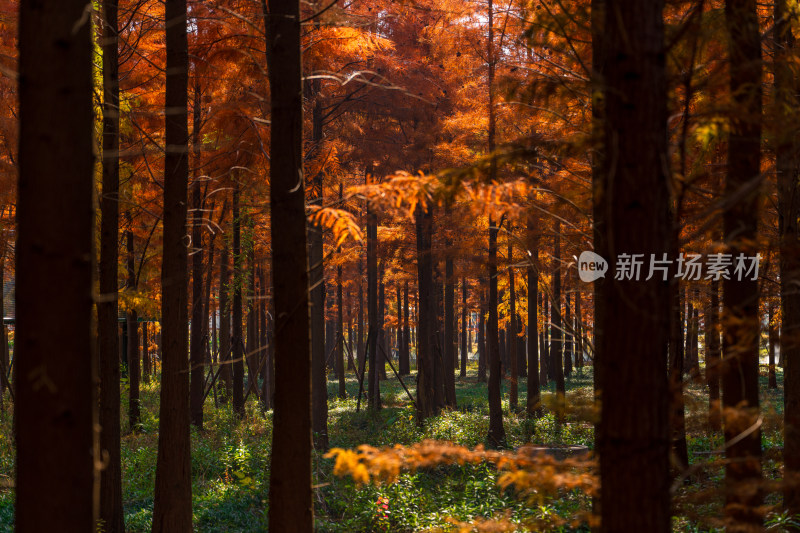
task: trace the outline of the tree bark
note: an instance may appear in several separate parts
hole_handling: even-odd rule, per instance
[[[454,369],[456,361],[456,348],[457,344],[455,322],[455,293],[454,264],[451,256],[452,240],[448,234],[446,238],[445,279],[444,302],[444,350],[443,373],[445,388],[445,401],[447,408],[456,409],[457,405],[455,386],[455,376]]]
[[[432,214],[418,206],[416,216],[416,231],[418,282],[417,328],[418,327],[416,356],[417,362],[417,418],[420,425],[427,418],[435,415],[438,411],[438,407],[435,402],[434,387],[434,367],[433,362],[435,341],[434,314],[433,276],[432,253]]]
[[[194,91],[192,144],[194,159],[194,166],[192,184],[191,243],[192,247],[192,289],[190,335],[190,423],[201,430],[203,426],[203,405],[205,381],[204,352],[202,348],[204,328],[203,289],[202,207],[203,198],[199,176],[199,169],[201,117],[200,112],[201,108],[199,83],[195,82]]]
[[[93,229],[95,224],[92,201],[94,180],[91,23],[84,16],[85,0],[66,0],[57,2],[21,2],[19,22],[19,164],[16,263],[16,340],[15,344],[16,440],[15,532],[28,533],[56,531],[95,531],[99,518],[94,504],[100,472],[95,469],[101,456],[96,431],[96,357],[92,322],[93,290]],[[121,511],[121,501],[114,499],[111,520]],[[117,356],[115,352],[106,352],[103,359]],[[116,414],[117,427],[104,430],[119,429],[119,409]]]
[[[227,238],[224,242],[220,257],[219,298],[220,321],[219,336],[219,354],[218,358],[220,366],[219,378],[224,388],[222,399],[223,403],[227,403],[231,397],[233,389],[231,361],[232,357],[231,344],[231,329],[229,296],[229,273],[230,255]]]
[[[778,187],[778,201],[780,256],[781,328],[779,344],[780,348],[780,358],[784,368],[784,478],[786,483],[783,496],[785,510],[792,515],[800,514],[800,288],[800,234],[797,221],[800,214],[800,194],[798,190],[798,176],[800,172],[800,156],[795,124],[791,122],[776,134],[776,168]],[[775,101],[779,117],[783,116],[785,109],[797,107],[798,82],[791,63],[796,53],[796,44],[792,29],[786,0],[774,0],[774,34],[777,41],[774,73],[775,91]]]
[[[410,374],[410,347],[409,343],[410,333],[409,312],[408,281],[405,280],[403,292],[403,319],[402,330],[403,328],[402,343],[400,348],[399,361],[399,371],[401,375],[406,375]]]
[[[709,390],[709,423],[712,430],[717,431],[721,430],[720,391],[720,378],[719,374],[721,362],[720,351],[719,297],[719,282],[713,279],[709,285],[710,292],[705,335],[706,341],[706,377]]]
[[[763,527],[763,516],[759,510],[763,497],[761,488],[761,433],[759,428],[758,361],[759,346],[758,281],[754,279],[737,280],[730,269],[730,280],[723,280],[723,358],[722,385],[723,407],[738,410],[738,416],[725,425],[726,452],[725,491],[726,496],[725,517],[729,530]],[[723,214],[724,234],[729,253],[735,258],[740,254],[755,256],[757,252],[757,231],[759,192],[762,179],[760,164],[761,123],[761,43],[756,0],[727,0],[725,6],[726,27],[729,33],[730,89],[733,100],[730,115],[731,127],[728,142],[727,177],[724,191],[728,198],[739,198]]]
[[[667,347],[669,339],[669,281],[654,276],[650,280],[622,278],[609,274],[598,287],[597,301],[604,306],[596,316],[599,365],[598,388],[602,397],[600,430],[596,436],[601,478],[600,532],[630,531],[667,532],[671,530],[667,377]],[[669,210],[667,122],[663,0],[622,0],[606,5],[613,10],[605,17],[600,57],[605,83],[603,129],[605,150],[594,186],[596,211],[601,213],[596,251],[609,261],[609,273],[616,273],[619,253],[642,254],[659,258],[670,251],[671,229]]]
[[[462,289],[461,322],[461,341],[460,378],[466,378],[466,372],[468,360],[468,346],[469,328],[467,302],[467,282],[466,277],[462,277],[461,283]]]
[[[553,290],[551,305],[551,332],[550,361],[552,365],[556,389],[558,407],[557,419],[563,420],[565,404],[565,392],[564,369],[562,357],[563,339],[561,309],[561,280],[560,257],[561,227],[560,220],[556,218],[554,230],[554,267],[552,276]]]
[[[377,216],[371,208],[367,205],[367,302],[368,314],[367,319],[369,324],[367,353],[369,366],[368,377],[368,404],[371,409],[380,410],[380,385],[379,381],[380,375],[377,368],[379,359],[378,353],[380,325],[378,321],[378,272],[377,249]],[[367,172],[367,180],[371,178],[371,168]]]
[[[141,424],[140,417],[140,368],[138,322],[138,312],[134,309],[129,309],[126,319],[127,327],[127,355],[129,371],[129,406],[128,410],[130,431],[137,432]],[[135,267],[134,234],[130,226],[126,233],[127,255],[127,271],[128,275],[127,286],[129,290],[136,291],[137,285]],[[126,217],[129,227],[132,223],[130,211],[126,211]]]
[[[244,351],[242,294],[243,272],[243,257],[241,245],[240,182],[235,178],[233,193],[233,205],[232,209],[233,221],[233,290],[232,315],[232,363],[231,367],[232,379],[232,402],[233,410],[237,417],[243,418],[245,413],[244,400]]]
[[[165,110],[166,117],[163,235],[162,290],[162,367],[158,449],[152,529],[154,533],[169,532],[187,532],[192,530],[189,387],[188,330],[187,292],[188,288],[188,260],[185,242],[187,215],[188,163],[187,85],[188,81],[187,7],[185,0],[166,0],[165,14],[166,28],[166,85]]]
[[[527,223],[527,245],[529,257],[526,271],[527,277],[527,299],[528,303],[527,314],[528,331],[527,362],[528,369],[527,380],[526,413],[528,417],[541,417],[542,413],[541,406],[541,398],[539,377],[538,344],[538,309],[537,302],[541,302],[538,290],[538,280],[539,262],[538,258],[539,236],[536,231],[535,218],[529,213]]]
[[[273,288],[275,327],[276,385],[269,497],[269,522],[272,533],[312,533],[314,524],[311,479],[312,428],[311,403],[311,354],[309,290],[309,269],[303,177],[301,24],[298,0],[269,0],[269,16],[265,18],[272,60],[269,72],[273,131],[280,131],[282,135],[272,135],[270,143],[271,165],[271,224]]]
[[[121,464],[120,377],[118,319],[119,202],[119,124],[118,5],[118,0],[103,0],[102,55],[103,81],[102,194],[100,201],[101,216],[100,233],[99,288],[102,297],[97,303],[98,338],[99,346],[99,400],[100,448],[107,453],[108,461],[106,467],[101,471],[100,488],[100,517],[105,531],[109,533],[124,532],[124,516],[122,500]]]
[[[509,411],[514,414],[518,408],[518,360],[516,351],[517,345],[517,328],[515,276],[512,265],[513,264],[512,227],[509,223],[508,230],[507,253],[508,266],[509,288],[509,304],[508,347],[508,359],[510,363]]]

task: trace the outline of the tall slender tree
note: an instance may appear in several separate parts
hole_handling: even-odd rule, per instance
[[[731,267],[728,279],[723,280],[723,312],[722,316],[723,342],[722,407],[739,410],[739,416],[726,421],[724,429],[726,448],[725,517],[729,528],[761,528],[763,520],[759,507],[762,501],[761,480],[761,433],[758,426],[759,408],[758,381],[759,357],[758,280],[744,276],[739,280]],[[725,18],[729,39],[731,109],[729,114],[730,126],[725,193],[732,200],[723,215],[724,234],[728,250],[734,258],[740,255],[756,257],[757,251],[757,231],[759,192],[762,179],[760,146],[762,125],[761,40],[756,0],[726,0]]]
[[[663,532],[671,531],[667,381],[667,346],[669,338],[668,280],[655,276],[647,280],[632,275],[608,277],[599,288],[596,301],[603,301],[604,310],[597,316],[599,368],[598,383],[602,401],[600,428],[597,437],[601,476],[600,505],[601,532],[634,531]],[[603,156],[594,186],[596,207],[602,214],[601,241],[594,244],[599,254],[606,254],[611,272],[617,273],[619,255],[626,253],[662,258],[669,250],[670,234],[667,156],[665,48],[662,0],[607,0],[599,56],[604,77]],[[613,255],[608,258],[608,244],[613,243]]]
[[[184,238],[186,234],[188,177],[188,56],[186,0],[166,0],[165,9],[166,39],[166,66],[164,192],[162,287],[162,366],[158,448],[152,529],[154,533],[192,531],[190,422],[189,401],[188,317],[188,258]]]
[[[66,0],[58,2],[21,1],[19,25],[19,120],[18,239],[16,249],[16,293],[19,300],[16,310],[16,481],[15,531],[29,533],[48,531],[95,531],[98,518],[94,504],[95,465],[100,453],[94,430],[96,424],[93,375],[96,370],[92,327],[93,233],[93,129],[91,25],[84,0]]]
[[[276,384],[269,496],[272,503],[269,508],[270,531],[277,533],[312,533],[314,524],[311,479],[311,353],[308,260],[303,174],[302,130],[303,122],[302,102],[301,23],[298,0],[269,0],[269,14],[266,18],[266,33],[272,60],[269,72],[272,114],[272,130],[283,134],[271,136],[270,146],[271,162],[271,225],[275,330]]]
[[[102,13],[103,121],[102,154],[102,194],[100,198],[101,219],[100,228],[99,289],[102,296],[97,303],[100,395],[100,447],[107,453],[108,461],[101,473],[100,494],[100,518],[106,531],[113,533],[124,531],[122,496],[120,424],[120,378],[118,320],[119,193],[119,127],[120,123],[118,57],[118,0],[104,0]]]
[[[788,512],[793,515],[800,514],[800,288],[800,231],[797,226],[800,215],[800,189],[797,184],[800,171],[800,148],[797,137],[795,121],[784,121],[779,119],[774,122],[781,127],[776,136],[776,166],[778,193],[781,313],[782,317],[779,343],[781,360],[784,366],[784,473],[786,484],[784,491],[784,504]],[[776,118],[783,117],[786,109],[797,109],[798,78],[790,64],[797,48],[786,0],[774,0],[774,32],[776,43],[774,75],[775,91],[775,106],[779,114]]]

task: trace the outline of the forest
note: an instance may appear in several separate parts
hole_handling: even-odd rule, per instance
[[[176,533],[585,532],[615,533],[800,531],[800,2],[786,0],[0,0],[0,532]]]

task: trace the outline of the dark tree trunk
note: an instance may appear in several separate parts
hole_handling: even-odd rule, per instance
[[[359,278],[358,299],[357,330],[356,337],[357,335],[357,367],[360,369],[364,367],[365,348],[364,341],[364,302],[363,279],[363,263],[359,260],[359,270],[358,274]]]
[[[673,274],[669,282],[670,332],[668,355],[669,383],[669,418],[672,452],[675,457],[674,471],[676,475],[682,475],[684,470],[688,465],[688,449],[686,437],[685,410],[685,405],[683,393],[683,380],[685,355],[683,309],[684,309],[680,279],[674,276],[674,265]],[[677,254],[678,237],[675,212],[671,209],[670,218],[672,226],[672,252],[673,256]]]
[[[510,298],[509,302],[508,351],[508,358],[510,365],[509,411],[514,414],[518,409],[518,360],[516,351],[517,345],[517,326],[515,276],[513,266],[512,226],[509,223],[508,232],[507,251],[509,286],[509,294]]]
[[[209,373],[213,374],[213,368],[212,363],[216,362],[214,353],[216,347],[215,332],[216,320],[211,303],[211,291],[213,284],[213,276],[216,233],[212,232],[209,239],[208,246],[208,252],[206,264],[206,272],[204,285],[202,311],[203,322],[202,329],[203,334],[202,341],[202,352],[204,356],[204,363],[209,366]],[[213,203],[208,210],[213,211]],[[220,224],[221,224],[224,214],[220,218]],[[227,206],[223,205],[223,212]]]
[[[266,32],[272,59],[269,77],[271,91],[272,129],[284,134],[271,136],[271,225],[275,329],[276,381],[273,442],[272,447],[269,498],[273,505],[268,506],[270,530],[274,533],[312,533],[314,524],[311,479],[312,428],[311,403],[311,353],[309,291],[309,262],[307,255],[304,187],[297,187],[298,178],[303,176],[302,133],[302,101],[301,24],[298,0],[269,0],[269,13]]]
[[[481,288],[481,304],[479,309],[479,313],[477,331],[478,357],[478,380],[481,382],[487,382],[487,360],[485,334],[486,324],[485,325],[486,308],[486,304],[484,296],[485,293],[483,288]],[[488,285],[488,283],[479,281],[479,284]]]
[[[403,322],[402,326],[403,330],[402,341],[399,356],[399,371],[401,375],[408,375],[410,372],[410,354],[409,343],[410,333],[409,314],[408,281],[404,282],[403,297]]]
[[[16,440],[15,531],[26,533],[65,531],[95,531],[98,518],[93,489],[101,473],[95,469],[100,452],[96,432],[96,369],[92,327],[93,285],[93,128],[91,23],[75,24],[84,18],[85,0],[65,0],[57,2],[21,2],[19,24],[19,164],[16,263],[16,375]],[[115,520],[108,527],[121,526],[121,500],[116,499],[116,482],[112,479],[109,519]],[[117,402],[116,425],[104,430],[119,432],[119,406]],[[120,402],[117,382],[110,384]],[[105,352],[104,359],[116,356],[116,352]]]
[[[141,424],[140,409],[140,373],[141,369],[140,364],[139,342],[138,319],[138,313],[134,310],[129,310],[126,318],[128,334],[129,385],[129,404],[128,408],[129,426],[131,432],[137,432],[140,428]]]
[[[629,531],[667,532],[671,530],[667,377],[667,347],[669,339],[669,282],[656,275],[649,280],[608,277],[599,285],[595,302],[602,301],[603,308],[597,316],[598,389],[602,395],[601,427],[597,436],[601,481],[600,531],[614,532]],[[671,230],[667,162],[667,121],[663,0],[621,0],[613,4],[613,16],[605,17],[601,54],[605,85],[603,126],[605,139],[602,165],[594,185],[596,210],[602,212],[599,242],[595,242],[596,251],[609,261],[609,272],[617,272],[616,258],[623,253],[660,257],[670,251]],[[613,254],[606,248],[613,242]]]
[[[242,293],[243,274],[242,270],[243,256],[241,248],[240,190],[240,184],[237,178],[234,183],[232,212],[233,220],[233,290],[232,317],[232,363],[231,367],[232,379],[232,404],[234,413],[240,418],[244,417],[245,412],[244,401],[244,353]]]
[[[344,358],[345,348],[345,341],[343,331],[343,300],[342,277],[342,268],[341,264],[337,266],[337,326],[336,338],[337,348],[336,371],[338,379],[338,397],[342,399],[346,398],[346,386]],[[340,183],[340,198],[341,196],[341,185]]]
[[[528,332],[527,361],[528,370],[527,379],[526,413],[528,417],[538,417],[542,416],[539,375],[538,330],[538,309],[537,302],[542,301],[538,292],[538,280],[539,262],[538,258],[539,236],[536,229],[535,218],[529,213],[527,224],[527,245],[529,257],[526,273],[528,290],[527,295],[528,304],[527,313]]]
[[[261,346],[260,356],[263,360],[262,379],[262,407],[265,411],[272,408],[272,395],[271,378],[273,374],[273,363],[269,347],[270,343],[268,328],[268,308],[267,303],[269,296],[269,281],[266,263],[266,260],[260,270],[260,284],[261,290],[259,302],[260,313],[260,348]]]
[[[132,432],[138,431],[140,424],[140,370],[138,320],[138,315],[135,309],[130,309],[127,314],[126,320],[127,324],[127,354],[129,370],[129,406],[128,410],[129,420],[129,427]],[[135,266],[134,235],[131,227],[126,233],[127,256],[126,260],[128,277],[127,286],[129,290],[136,291],[137,285]],[[128,224],[132,224],[131,213],[127,210],[126,217]]]
[[[189,386],[188,328],[188,261],[185,241],[187,214],[188,163],[187,87],[188,79],[187,16],[186,0],[166,0],[165,16],[166,26],[166,108],[164,203],[163,227],[162,300],[162,370],[159,418],[159,432],[153,516],[153,533],[192,531]]]
[[[488,370],[489,374],[488,389],[489,415],[489,431],[487,437],[488,444],[493,447],[505,447],[505,432],[503,424],[501,398],[501,368],[498,321],[497,260],[497,239],[498,229],[490,218],[489,223],[489,259],[488,274],[489,280],[488,323],[487,331],[488,339],[487,345],[488,351]],[[490,18],[492,12],[490,7]],[[492,0],[489,0],[491,6]]]
[[[100,516],[105,532],[116,533],[124,531],[121,472],[120,371],[118,324],[119,191],[119,126],[118,31],[118,0],[104,0],[103,5],[102,52],[104,103],[103,107],[102,170],[102,194],[99,201],[101,212],[99,273],[99,290],[103,297],[97,303],[98,336],[99,348],[99,398],[100,448],[107,453],[108,461],[100,476]]]
[[[565,304],[564,347],[564,373],[566,377],[570,377],[573,369],[573,362],[572,358],[573,354],[574,338],[574,332],[570,299],[570,294],[568,291],[565,296]]]
[[[220,257],[219,300],[220,317],[219,340],[219,362],[220,366],[219,377],[225,391],[222,397],[223,402],[227,403],[232,394],[233,387],[231,361],[232,357],[230,307],[228,295],[229,295],[229,272],[230,256],[227,238],[224,242]]]
[[[144,383],[149,383],[152,370],[152,363],[149,348],[149,323],[145,320],[142,324],[142,375]]]
[[[725,363],[722,374],[723,407],[740,409],[735,422],[725,425],[726,452],[725,487],[726,498],[725,517],[729,528],[761,528],[764,515],[758,510],[762,502],[762,490],[756,488],[762,480],[761,465],[761,433],[757,423],[759,419],[758,370],[759,337],[758,281],[754,279],[736,280],[731,268],[731,280],[723,280],[723,356]],[[727,178],[724,190],[729,199],[738,199],[723,214],[725,240],[732,257],[742,254],[749,257],[757,256],[758,203],[760,199],[761,163],[760,151],[761,135],[761,43],[756,0],[727,0],[725,5],[726,25],[729,33],[730,89],[733,100],[730,115],[731,128],[728,140]]]
[[[489,424],[487,439],[489,445],[495,447],[505,446],[506,438],[503,423],[501,399],[501,368],[498,323],[498,288],[497,277],[498,273],[497,250],[498,228],[490,217],[489,221],[488,268],[489,293],[488,300],[487,350],[489,379],[488,384]],[[496,118],[494,106],[494,76],[495,72],[493,12],[493,0],[488,0],[488,29],[487,52],[488,74],[487,82],[488,90],[488,150],[491,156],[495,149]],[[490,181],[495,181],[497,177],[497,168],[496,161],[492,160],[490,166],[489,177]]]
[[[455,377],[454,368],[457,361],[456,354],[457,341],[455,323],[455,285],[453,260],[451,256],[452,241],[448,236],[446,240],[445,279],[444,302],[444,351],[443,370],[445,390],[445,403],[448,408],[455,409],[457,405],[455,387]]]
[[[542,330],[540,334],[540,373],[539,371],[540,387],[545,388],[552,379],[550,374],[552,366],[549,357],[549,337],[548,333],[549,329],[549,308],[547,296],[542,293],[540,302],[540,306],[542,314]]]
[[[561,294],[560,244],[561,240],[561,227],[560,220],[556,218],[554,230],[554,268],[552,277],[553,281],[553,296],[551,304],[551,321],[552,325],[551,332],[552,339],[550,349],[550,359],[554,372],[554,378],[556,385],[557,400],[559,405],[557,414],[559,418],[563,417],[563,409],[565,405],[565,393],[564,370],[562,358],[562,341]]]
[[[719,312],[719,284],[718,280],[712,280],[709,285],[710,292],[705,334],[706,342],[706,375],[709,391],[709,423],[712,430],[717,431],[721,430],[720,391],[720,335]]]
[[[426,418],[433,416],[438,412],[438,406],[435,402],[434,366],[433,362],[435,345],[434,308],[432,245],[432,213],[424,211],[418,206],[416,217],[417,262],[418,272],[418,296],[417,313],[418,341],[416,354],[417,364],[417,408],[418,422],[420,426]]]
[[[575,361],[577,369],[582,369],[584,365],[584,330],[582,318],[581,303],[581,294],[579,290],[575,292],[575,313],[576,335],[576,346]]]
[[[543,362],[545,362],[546,369],[544,385],[546,385],[550,382],[555,382],[556,379],[555,374],[557,365],[554,366],[551,353],[552,351],[552,337],[553,331],[551,322],[553,313],[551,299],[546,294],[543,301],[543,305],[545,320],[543,352],[544,350]]]
[[[461,323],[461,348],[460,371],[460,377],[465,379],[468,360],[468,346],[469,328],[467,302],[467,282],[466,277],[462,277],[462,283],[461,281],[462,290]]]
[[[326,298],[326,286],[324,278],[323,241],[323,229],[321,225],[313,224],[308,227],[308,234],[311,300],[312,408],[312,416],[314,445],[317,450],[328,450],[328,438],[327,377],[326,373],[328,350],[326,350],[326,322],[325,318]],[[323,138],[323,122],[320,79],[310,81],[311,93],[314,104],[312,110],[312,136],[311,143],[312,149],[318,149]],[[311,179],[311,195],[307,202],[311,205],[323,206],[323,194],[322,171],[317,171]]]
[[[249,268],[247,272],[248,283],[247,300],[247,316],[246,321],[247,327],[246,340],[246,359],[248,377],[247,394],[253,393],[258,397],[258,361],[260,357],[260,352],[258,349],[258,322],[256,314],[257,309],[256,302],[256,274],[257,266],[254,255],[254,248],[251,243],[247,252]],[[253,236],[254,228],[250,224],[248,233]]]
[[[199,173],[201,114],[201,98],[199,86],[195,81],[194,90],[193,121],[192,141],[194,166],[192,185],[191,241],[192,251],[192,287],[190,335],[190,415],[192,425],[202,430],[203,425],[203,405],[205,381],[205,356],[203,348],[203,339],[205,315],[203,307],[203,276],[202,217],[203,198]]]
[[[778,341],[777,334],[777,327],[775,323],[774,310],[774,305],[770,301],[768,311],[768,389],[777,389],[777,380],[775,368],[775,349]]]
[[[378,357],[379,336],[380,328],[378,313],[378,273],[377,250],[377,216],[368,205],[367,210],[367,272],[368,276],[367,291],[368,325],[369,323],[367,352],[369,365],[368,380],[368,404],[371,409],[380,409],[380,374],[377,369],[378,361],[383,360]],[[372,171],[368,170],[367,179],[369,180]]]
[[[376,355],[376,360],[378,376],[378,380],[387,380],[386,367],[386,359],[389,355],[388,348],[388,337],[385,325],[385,306],[386,302],[385,291],[385,261],[379,262],[379,281],[378,304],[378,320],[377,324],[378,330],[378,340],[379,346]],[[379,402],[380,388],[379,381],[376,386]]]
[[[791,119],[776,136],[776,169],[778,185],[778,203],[780,250],[780,283],[782,314],[779,350],[784,373],[784,478],[790,481],[784,489],[784,506],[790,515],[800,514],[800,288],[800,234],[797,221],[800,214],[800,193],[798,187],[798,175],[800,171],[799,149],[795,122]],[[798,81],[792,65],[796,51],[796,44],[791,25],[791,16],[786,0],[775,0],[774,5],[774,34],[777,41],[775,74],[775,100],[780,118],[786,110],[797,107]]]

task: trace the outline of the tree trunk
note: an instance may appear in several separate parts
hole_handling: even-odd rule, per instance
[[[272,64],[269,73],[273,130],[284,133],[271,136],[270,152],[271,156],[271,226],[275,331],[276,379],[273,440],[270,471],[269,508],[270,531],[274,533],[312,533],[314,524],[311,479],[312,428],[311,403],[311,355],[309,288],[309,262],[307,254],[304,188],[296,185],[303,177],[302,126],[302,101],[301,24],[298,0],[269,0],[269,15],[265,19]]]
[[[357,335],[357,367],[360,369],[364,367],[365,348],[364,341],[364,302],[363,279],[363,265],[362,261],[359,261],[359,266],[358,279],[359,279],[358,294]]]
[[[57,2],[21,2],[19,24],[19,164],[16,263],[16,374],[16,439],[15,532],[28,533],[59,531],[94,531],[98,524],[93,490],[101,472],[95,470],[100,453],[96,430],[96,364],[92,326],[93,298],[93,228],[95,223],[92,202],[94,181],[91,24],[84,18],[85,0],[65,0]],[[121,499],[113,498],[110,518],[115,520],[109,527],[121,525]],[[115,412],[117,426],[103,429],[119,432],[119,410]],[[103,359],[115,357],[117,352],[105,352]],[[109,389],[119,392],[117,381]],[[116,479],[110,490],[116,495]],[[111,457],[118,465],[119,455]]]
[[[712,280],[709,285],[710,293],[705,335],[706,341],[706,375],[709,391],[709,423],[712,430],[717,431],[721,430],[720,391],[720,379],[719,374],[721,362],[720,355],[719,295],[719,284],[718,280]]]
[[[371,409],[380,410],[380,385],[379,380],[380,374],[377,369],[379,358],[378,353],[380,325],[378,321],[378,274],[377,251],[377,216],[371,208],[367,205],[367,267],[368,281],[367,285],[368,317],[368,342],[367,351],[369,367],[368,378],[368,404]],[[371,176],[371,170],[367,170],[367,181]]]
[[[508,266],[509,288],[509,294],[510,298],[509,303],[508,348],[508,359],[510,364],[509,412],[514,413],[518,410],[518,360],[516,351],[517,345],[517,327],[515,278],[513,267],[512,227],[509,223],[508,230],[507,253]]]
[[[342,277],[342,268],[341,264],[337,266],[337,329],[336,336],[337,350],[336,370],[338,381],[338,397],[342,399],[346,398],[346,389],[345,366],[344,362],[345,342],[343,331],[343,300]],[[341,196],[341,185],[340,183],[340,198]]]
[[[416,216],[416,226],[418,285],[417,325],[418,329],[416,358],[417,362],[417,406],[418,424],[422,424],[425,419],[438,413],[438,407],[435,403],[434,385],[434,367],[433,362],[435,341],[434,314],[433,276],[432,253],[432,214],[418,206]]]
[[[599,373],[598,388],[602,396],[601,427],[596,437],[599,454],[601,485],[600,532],[632,531],[670,532],[670,496],[667,355],[669,336],[669,282],[654,275],[649,281],[608,275],[598,287],[596,302],[602,302],[602,311],[596,315]],[[595,248],[609,263],[609,272],[616,272],[619,253],[637,253],[660,258],[670,251],[671,232],[667,168],[667,121],[663,0],[619,0],[604,21],[600,69],[605,75],[604,154],[594,187],[596,212],[603,213]],[[607,247],[613,243],[613,255]]]
[[[444,353],[443,370],[445,389],[445,401],[447,408],[456,409],[457,405],[455,386],[455,376],[454,369],[456,361],[456,348],[457,344],[455,322],[455,285],[453,260],[451,256],[452,240],[448,235],[446,239],[445,280],[444,303]]]
[[[205,382],[205,356],[203,348],[203,337],[205,316],[203,306],[203,276],[202,217],[203,200],[199,173],[201,114],[201,97],[198,81],[194,86],[193,125],[192,140],[194,166],[192,185],[191,241],[192,251],[192,299],[190,331],[190,410],[191,424],[199,429],[203,428],[203,405]]]
[[[400,348],[399,361],[399,371],[401,375],[406,375],[410,374],[410,347],[409,343],[410,333],[409,314],[408,281],[404,282],[403,297],[403,320],[402,329],[403,327],[402,343]]]
[[[311,299],[312,399],[312,418],[315,449],[323,451],[328,449],[328,435],[327,420],[328,416],[327,399],[327,381],[326,368],[327,364],[325,307],[326,303],[326,286],[324,278],[323,241],[323,229],[321,225],[315,224],[308,227]],[[312,115],[312,133],[311,144],[313,150],[318,148],[323,138],[323,120],[320,90],[320,79],[310,81],[313,102]],[[323,206],[323,195],[322,170],[314,174],[311,180],[311,194],[308,200],[309,205]]]
[[[462,277],[461,285],[462,287],[461,325],[461,348],[460,371],[460,377],[465,379],[468,360],[468,344],[469,328],[467,302],[467,282],[466,277]]]
[[[188,77],[187,12],[186,0],[166,0],[165,16],[166,26],[166,108],[164,203],[163,227],[162,298],[162,368],[158,449],[152,529],[154,533],[167,532],[187,532],[192,530],[189,387],[188,322],[187,296],[188,288],[188,258],[184,239],[187,219],[188,159],[187,91]]]
[[[219,378],[224,387],[225,392],[222,396],[223,403],[227,403],[231,397],[233,388],[231,361],[232,357],[231,334],[231,318],[229,301],[228,297],[229,293],[229,272],[230,256],[227,238],[224,242],[220,257],[219,300],[220,317],[219,340],[219,361],[220,367],[219,374]]]
[[[774,310],[774,304],[770,301],[768,308],[768,389],[777,389],[777,381],[775,367],[775,349],[778,341],[777,336],[777,328],[775,323]]]
[[[240,182],[235,178],[233,193],[233,275],[232,346],[232,400],[233,410],[237,417],[243,418],[245,413],[243,392],[244,386],[244,353],[242,294],[243,273],[242,269],[243,257],[241,247],[240,191]]]
[[[552,325],[551,332],[550,360],[552,364],[557,396],[558,407],[557,418],[563,420],[565,404],[565,393],[564,370],[562,358],[562,347],[561,290],[560,250],[561,232],[560,220],[556,218],[554,230],[554,268],[552,276],[553,294],[551,305],[551,321]]]
[[[485,335],[486,326],[485,322],[486,310],[485,294],[484,289],[481,288],[481,304],[479,310],[477,333],[478,355],[478,380],[481,382],[487,382],[487,355]],[[484,281],[479,284],[489,285]]]
[[[570,294],[568,291],[565,295],[565,304],[564,347],[564,371],[565,377],[569,377],[571,375],[573,368],[573,361],[574,331],[570,299]]]
[[[152,365],[151,356],[149,350],[149,323],[145,320],[142,324],[142,375],[145,383],[149,383],[152,372]]]
[[[725,362],[722,374],[723,408],[739,409],[735,421],[725,425],[726,453],[725,486],[726,499],[725,516],[729,529],[762,527],[763,517],[759,509],[762,502],[762,491],[758,488],[761,481],[761,433],[759,428],[758,361],[759,346],[758,281],[754,279],[736,280],[731,268],[731,280],[723,280],[723,358]],[[729,33],[730,87],[733,100],[730,115],[731,128],[728,141],[727,179],[724,192],[728,197],[739,199],[723,213],[725,241],[733,258],[741,254],[753,258],[757,253],[757,229],[760,183],[762,179],[760,164],[761,120],[761,43],[756,0],[727,0],[725,5],[726,25]]]
[[[541,406],[541,398],[539,377],[538,336],[538,309],[537,302],[542,301],[538,292],[538,280],[539,262],[538,258],[539,236],[536,231],[535,218],[529,213],[527,223],[527,245],[529,257],[526,273],[527,277],[527,299],[528,303],[527,314],[528,331],[527,362],[528,369],[527,380],[526,413],[528,417],[541,417],[542,413]]]
[[[547,294],[542,294],[540,304],[542,315],[542,330],[540,334],[540,388],[546,387],[551,380],[552,365],[550,364],[549,351],[549,308]]]
[[[118,304],[119,214],[119,137],[118,20],[118,0],[103,0],[102,55],[104,103],[103,107],[102,168],[102,194],[99,201],[101,212],[99,273],[99,290],[103,297],[97,303],[97,310],[99,353],[99,400],[100,448],[107,453],[108,461],[100,476],[100,517],[104,530],[110,533],[124,532],[124,516],[122,498],[120,435],[121,431],[120,410],[120,376]]]
[[[788,482],[784,489],[784,506],[790,515],[800,514],[800,288],[800,234],[797,221],[800,214],[800,195],[798,191],[798,176],[800,169],[796,124],[790,120],[776,136],[776,169],[778,185],[778,200],[780,255],[780,283],[782,314],[779,350],[784,371],[784,478]],[[786,0],[774,0],[775,37],[778,41],[776,49],[775,84],[775,100],[779,118],[785,113],[784,109],[794,109],[797,105],[798,82],[791,63],[796,53],[796,44]]]
[[[139,350],[138,317],[137,311],[133,308],[128,311],[126,319],[127,325],[127,354],[129,370],[129,406],[128,410],[130,431],[137,432],[141,424],[140,417],[140,365]],[[127,271],[128,275],[127,286],[129,290],[136,291],[137,285],[135,266],[134,235],[130,226],[126,233],[127,255]],[[126,211],[128,224],[132,225],[131,211]]]

